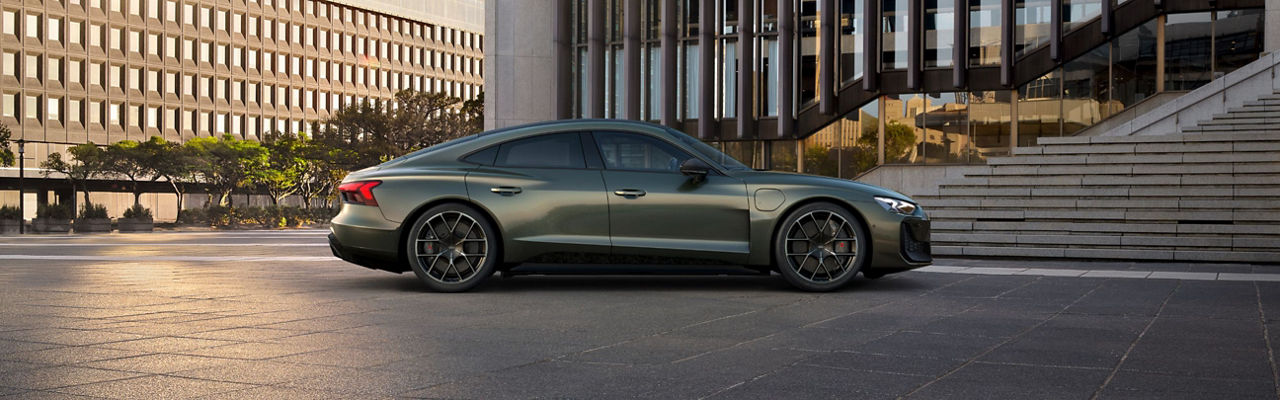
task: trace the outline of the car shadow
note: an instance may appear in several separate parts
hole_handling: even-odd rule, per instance
[[[660,291],[683,292],[695,291],[746,292],[771,292],[786,291],[801,293],[789,284],[777,273],[766,275],[739,267],[714,266],[706,267],[662,266],[623,266],[539,265],[535,268],[516,268],[516,274],[496,274],[470,292],[477,293],[531,292],[542,291]],[[342,282],[342,288],[405,292],[417,292],[432,293],[410,272],[398,275],[386,275]],[[881,279],[874,280],[857,277],[835,293],[848,292],[887,292],[928,290],[932,285],[897,275],[892,275]]]

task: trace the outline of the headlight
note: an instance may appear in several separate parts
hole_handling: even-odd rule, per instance
[[[914,204],[906,201],[884,197],[873,197],[877,202],[888,211],[894,213],[905,215],[912,215],[917,210],[917,206]]]

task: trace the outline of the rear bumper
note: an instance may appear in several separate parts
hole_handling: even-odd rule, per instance
[[[338,231],[348,229],[333,225],[333,231],[328,236],[330,250],[334,256],[348,262],[368,268],[378,270],[400,273],[410,270],[407,264],[397,251],[386,251],[345,245],[339,240]],[[393,236],[398,239],[398,235]]]

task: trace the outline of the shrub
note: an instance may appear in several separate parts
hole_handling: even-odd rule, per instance
[[[125,210],[122,218],[129,219],[152,220],[153,217],[150,209],[144,207],[139,204],[136,204]]]
[[[233,209],[229,207],[221,206],[209,206],[204,209],[205,215],[205,222],[214,226],[225,226],[232,225],[236,220]]]
[[[10,206],[0,206],[0,220],[16,220],[21,219],[21,213],[18,207]]]
[[[102,205],[87,204],[86,204],[81,208],[79,216],[80,219],[104,219],[109,218],[106,207]]]
[[[52,205],[40,205],[37,209],[37,218],[44,218],[62,220],[67,220],[73,218],[73,211],[70,205],[62,204],[54,204]]]
[[[186,225],[197,225],[199,224],[208,225],[207,212],[202,208],[194,208],[190,209],[185,209],[181,211],[177,222]]]

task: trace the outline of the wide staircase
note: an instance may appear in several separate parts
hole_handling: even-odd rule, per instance
[[[991,256],[1280,263],[1280,92],[1264,96],[1167,135],[1041,138],[1037,147],[1016,148],[1013,156],[989,159],[987,168],[940,184],[937,196],[916,196],[933,220],[933,250],[938,255]]]

